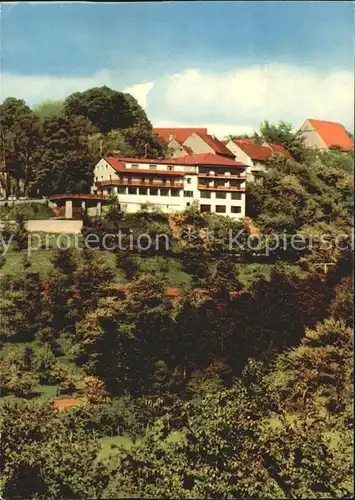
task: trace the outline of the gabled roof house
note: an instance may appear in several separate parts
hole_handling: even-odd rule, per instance
[[[307,118],[300,127],[299,131],[304,139],[306,147],[322,150],[326,150],[337,149],[346,152],[352,151],[354,146],[354,142],[349,136],[344,126],[339,123],[321,120]]]

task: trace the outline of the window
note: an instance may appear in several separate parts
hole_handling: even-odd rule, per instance
[[[126,190],[126,188],[122,186],[121,185],[118,189],[118,193],[121,194],[125,194]]]
[[[131,167],[132,165],[132,168],[139,168],[139,164],[135,163],[132,163]]]
[[[191,179],[189,176],[186,180],[188,184],[191,184]]]
[[[211,193],[208,191],[201,191],[200,196],[202,198],[211,198]]]
[[[216,205],[216,213],[225,213],[226,211],[226,206],[224,205]]]
[[[128,194],[136,195],[137,193],[137,188],[135,187],[129,187],[128,190]]]
[[[239,206],[232,206],[231,209],[231,213],[241,213],[241,207]]]
[[[186,206],[190,206],[191,204],[192,203],[188,202],[187,201]]]
[[[233,192],[232,193],[232,200],[241,200],[241,193]]]
[[[193,191],[184,191],[184,197],[193,197]]]
[[[140,187],[139,190],[139,194],[142,195],[147,195],[147,188],[145,187]]]
[[[152,196],[158,195],[158,189],[156,188],[150,188],[150,195],[154,195]]]
[[[215,195],[217,199],[226,199],[226,193],[224,192],[216,192],[216,195]]]
[[[173,171],[174,169],[174,167],[169,165],[167,167],[168,172],[169,171]]]
[[[97,183],[99,179],[99,178],[97,176],[95,179]]]
[[[103,176],[101,176],[101,180],[103,180]]]
[[[200,206],[200,210],[202,213],[207,212],[211,212],[211,207],[212,206],[208,205],[201,204]]]
[[[171,196],[178,197],[179,195],[179,190],[177,189],[171,189]]]
[[[157,169],[157,165],[151,164],[149,166],[149,170],[156,170]]]
[[[161,196],[168,196],[169,194],[169,190],[166,188],[161,188],[160,192]]]
[[[112,176],[113,175],[109,174],[109,179],[112,180]]]

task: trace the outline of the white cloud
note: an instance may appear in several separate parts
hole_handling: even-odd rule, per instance
[[[142,83],[127,87],[122,90],[126,93],[130,93],[133,97],[135,97],[140,105],[145,109],[147,108],[148,96],[149,92],[151,91],[154,86],[154,82],[145,82],[147,83]]]
[[[164,88],[159,88],[160,97],[151,101],[155,93],[153,89],[148,99],[148,111],[150,119],[161,126],[168,126],[172,122],[182,126],[207,125],[212,132],[221,137],[229,133],[248,133],[259,128],[260,123],[265,119],[274,122],[281,120],[289,121],[297,128],[306,117],[311,117],[343,123],[346,127],[352,128],[353,110],[353,77],[351,71],[337,71],[322,73],[309,69],[278,64],[270,64],[263,66],[253,66],[240,69],[226,74],[206,73],[198,69],[188,69],[178,75],[173,75],[164,81]]]
[[[1,74],[1,97],[12,96],[25,99],[28,104],[35,105],[45,99],[62,99],[72,92],[84,90],[91,87],[106,85],[112,88],[131,93],[146,110],[149,118],[154,126],[204,126],[220,138],[231,133],[249,133],[258,129],[261,122],[266,119],[272,122],[286,120],[298,127],[306,117],[337,121],[351,129],[353,120],[353,77],[351,72],[337,70],[321,72],[313,69],[274,63],[266,65],[256,65],[237,69],[233,72],[223,73],[205,72],[199,69],[188,69],[177,74],[161,75],[154,81],[138,81],[135,85],[122,81],[122,76],[106,68],[88,77],[59,77],[43,75],[33,76],[24,76],[6,73]]]
[[[71,93],[85,90],[89,88],[104,85],[130,93],[136,98],[143,108],[147,108],[147,98],[149,91],[154,87],[154,82],[148,82],[140,83],[123,88],[119,78],[111,71],[107,69],[103,69],[98,72],[90,76],[84,77],[62,77],[43,75],[27,76],[17,75],[9,73],[2,73],[1,78],[1,92],[0,96],[1,100],[9,96],[24,99],[28,105],[34,106],[45,99],[63,99]]]
[[[74,92],[86,90],[91,87],[107,85],[110,86],[114,84],[114,79],[110,70],[102,69],[102,70],[88,77],[63,77],[44,75],[25,76],[16,74],[6,73],[1,73],[1,94],[0,96],[2,100],[9,96],[24,99],[28,105],[34,105],[46,99],[63,99],[68,95]]]

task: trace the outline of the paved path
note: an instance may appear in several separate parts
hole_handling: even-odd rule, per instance
[[[80,220],[62,220],[50,219],[48,220],[28,220],[26,223],[26,227],[29,232],[41,232],[52,233],[75,234],[80,234],[82,228],[83,222]]]
[[[29,220],[25,222],[26,229],[30,232],[36,233],[37,232],[41,232],[63,234],[80,234],[83,224],[81,220],[68,220],[48,219],[46,220]],[[6,221],[0,220],[0,229],[4,229],[5,223],[11,224],[15,224],[17,222],[14,220],[8,220]]]

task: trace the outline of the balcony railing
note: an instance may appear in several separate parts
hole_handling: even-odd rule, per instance
[[[244,180],[246,179],[245,174],[216,174],[218,173],[213,174],[208,172],[204,173],[203,172],[198,174],[198,177],[205,178],[205,177],[212,178],[222,178],[226,180],[231,179],[237,179]]]
[[[117,186],[126,186],[147,187],[183,188],[183,183],[181,182],[168,181],[164,182],[165,181],[149,180],[143,180],[137,181],[129,180],[114,179],[110,180],[100,181],[96,182],[96,186],[100,187]]]
[[[219,191],[232,191],[245,192],[245,188],[240,188],[242,187],[231,185],[233,186],[219,185],[212,185],[214,186],[209,185],[199,184],[198,187],[199,190]]]

